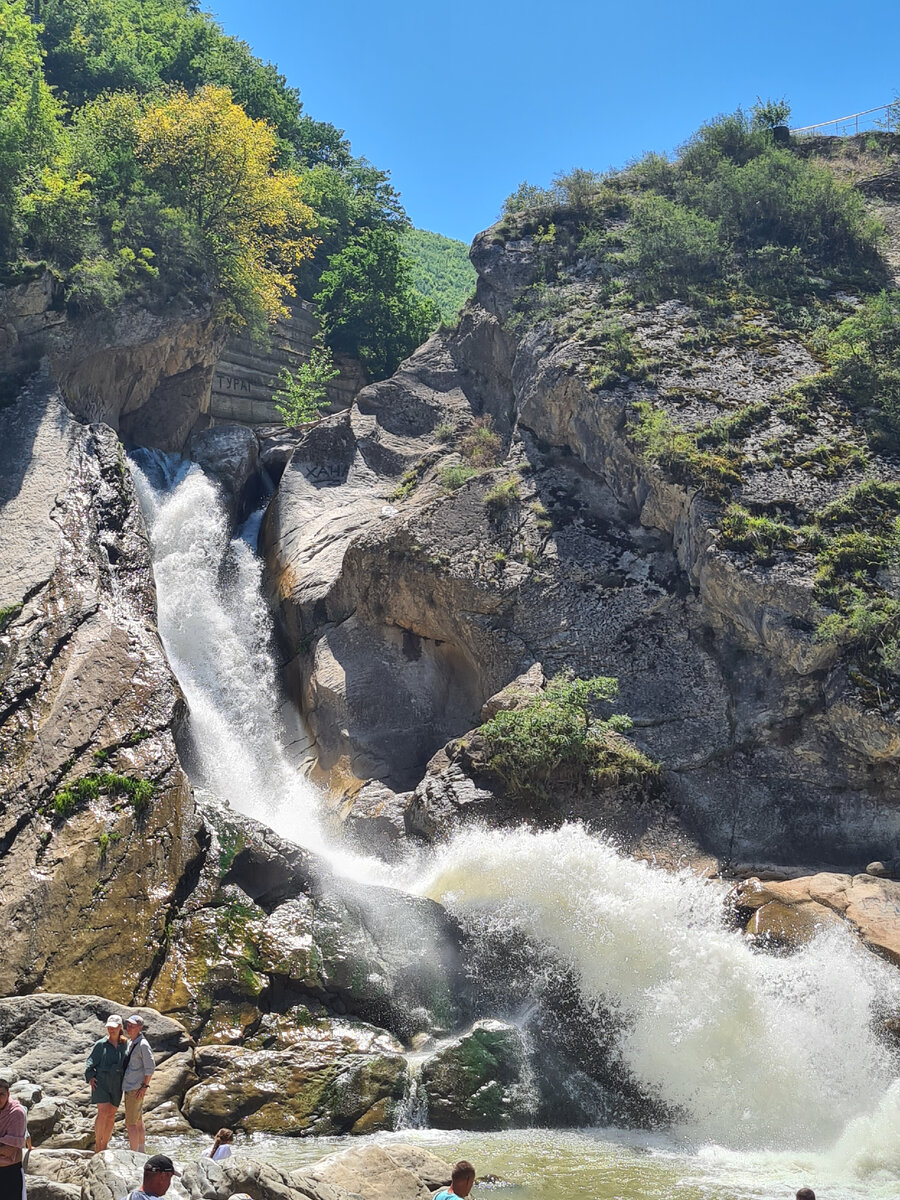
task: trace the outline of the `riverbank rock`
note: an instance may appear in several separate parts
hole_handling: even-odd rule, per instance
[[[449,1186],[452,1170],[451,1165],[429,1151],[410,1145],[391,1144],[384,1146],[354,1147],[329,1156],[313,1164],[307,1175],[315,1181],[339,1187],[368,1200],[427,1200],[440,1188]]]
[[[517,1027],[495,1020],[483,1020],[476,1023],[472,1030],[440,1049],[423,1063],[420,1077],[428,1098],[428,1123],[438,1128],[495,1129],[526,1125],[533,1119],[539,1104],[528,1062],[528,1048],[521,1032]]]
[[[840,921],[857,931],[865,945],[900,966],[900,882],[864,874],[854,875],[822,873],[787,881],[762,881],[752,878],[737,886],[731,896],[737,911],[746,915],[748,932],[772,936],[791,945],[796,945],[816,933]]]

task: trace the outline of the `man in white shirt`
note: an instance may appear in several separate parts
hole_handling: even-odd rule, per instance
[[[145,1153],[145,1131],[142,1117],[144,1100],[155,1066],[153,1054],[143,1035],[143,1019],[140,1014],[132,1014],[125,1023],[126,1036],[131,1040],[126,1056],[123,1084],[126,1126],[131,1151]]]

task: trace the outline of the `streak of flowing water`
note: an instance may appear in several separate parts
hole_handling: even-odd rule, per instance
[[[849,932],[831,929],[788,958],[761,954],[724,922],[721,886],[685,873],[673,875],[621,856],[607,842],[575,825],[545,832],[468,830],[431,854],[390,869],[331,847],[319,823],[317,791],[299,771],[295,746],[303,731],[287,732],[258,560],[248,538],[230,540],[218,492],[198,468],[146,452],[133,472],[151,533],[161,636],[190,708],[191,771],[194,779],[241,810],[330,859],[336,869],[368,882],[389,883],[441,901],[469,931],[533,937],[550,946],[576,970],[584,997],[599,1016],[611,1009],[620,1021],[618,1052],[624,1068],[676,1116],[675,1137],[701,1149],[695,1159],[699,1172],[736,1178],[750,1161],[759,1176],[816,1166],[832,1180],[856,1181],[837,1194],[857,1196],[859,1181],[882,1184],[900,1173],[900,1084],[896,1058],[877,1031],[879,1017],[900,1007],[898,972],[860,947]]]

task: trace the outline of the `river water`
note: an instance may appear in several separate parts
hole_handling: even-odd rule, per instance
[[[479,1135],[417,1130],[377,1137],[414,1139],[448,1157],[470,1157],[480,1171],[509,1181],[482,1190],[530,1200],[560,1200],[564,1197],[788,1197],[803,1184],[830,1200],[900,1196],[900,1074],[896,1058],[878,1033],[880,1017],[900,1007],[900,975],[840,929],[829,931],[789,958],[760,954],[723,920],[722,885],[636,863],[576,824],[552,832],[465,830],[445,845],[392,868],[333,846],[318,819],[318,793],[301,772],[305,735],[279,691],[270,617],[260,589],[261,566],[255,552],[258,516],[232,541],[216,488],[195,465],[139,451],[134,475],[151,534],[161,636],[190,708],[188,765],[193,779],[247,814],[329,858],[336,870],[373,884],[389,885],[439,900],[469,932],[533,938],[551,947],[577,971],[585,1004],[621,1018],[617,1052],[628,1073],[679,1118],[664,1136],[625,1131],[523,1131]],[[262,1138],[245,1150],[291,1167],[313,1160],[342,1142]],[[180,1141],[171,1149],[188,1154],[196,1143]]]

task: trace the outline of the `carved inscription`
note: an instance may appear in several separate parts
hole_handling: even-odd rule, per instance
[[[251,384],[248,379],[234,375],[227,374],[217,371],[216,374],[216,390],[226,392],[235,392],[251,394]]]
[[[346,475],[346,467],[340,464],[332,462],[333,463],[309,463],[303,465],[303,474],[310,482],[321,485],[338,484],[342,483]]]

